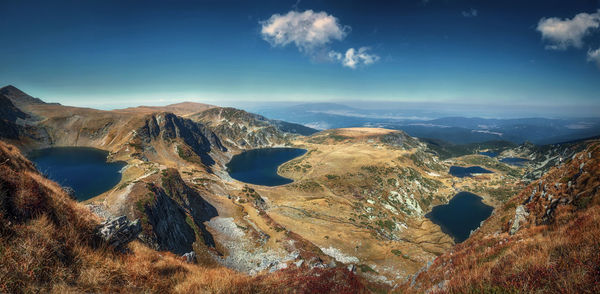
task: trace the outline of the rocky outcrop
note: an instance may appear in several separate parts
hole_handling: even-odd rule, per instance
[[[154,189],[155,196],[152,205],[147,206],[145,210],[150,228],[150,232],[145,232],[141,239],[146,243],[157,250],[170,251],[177,254],[183,254],[193,250],[192,244],[196,241],[195,231],[186,220],[187,216],[185,210],[181,207],[173,200],[166,195],[163,190],[159,188]]]
[[[27,119],[28,115],[15,106],[10,99],[3,94],[0,94],[0,138],[13,139],[18,139],[23,127],[18,122]]]
[[[216,134],[211,131],[204,125],[191,120],[182,118],[171,113],[164,112],[150,115],[146,118],[143,126],[137,129],[135,133],[137,139],[141,140],[138,144],[143,145],[145,151],[151,147],[150,142],[157,140],[162,140],[166,142],[171,142],[180,141],[184,146],[178,145],[177,149],[181,158],[193,161],[192,156],[197,156],[203,165],[210,166],[216,162],[211,158],[210,153],[213,148],[219,151],[227,151]]]
[[[552,169],[541,179],[531,185],[526,191],[528,196],[524,202],[527,208],[534,218],[536,224],[543,224],[552,223],[554,216],[554,212],[561,206],[580,208],[585,208],[600,191],[600,179],[599,175],[600,165],[600,143],[597,141],[592,141],[582,146],[578,145],[572,147],[579,149],[586,148],[581,152],[577,153],[568,158],[564,158],[559,166]]]
[[[526,210],[525,206],[521,205],[516,208],[515,215],[512,221],[512,224],[510,230],[510,235],[514,235],[519,229],[522,223],[524,223],[527,219],[527,217],[529,214]]]
[[[237,148],[244,149],[266,147],[285,144],[290,137],[300,134],[305,135],[313,133],[317,131],[300,125],[280,121],[270,120],[262,116],[233,108],[213,108],[192,116],[193,120],[205,124],[209,127],[221,138],[228,138],[223,142],[233,148]]]
[[[107,244],[118,250],[123,250],[126,248],[127,244],[136,239],[141,230],[141,226],[139,220],[131,221],[127,220],[126,216],[121,216],[107,220],[100,225],[97,230],[97,235]]]
[[[196,253],[194,251],[190,251],[190,252],[183,254],[182,258],[183,257],[187,263],[195,263],[196,261]]]
[[[399,131],[394,133],[386,134],[380,138],[381,142],[385,144],[390,146],[395,147],[406,149],[410,149],[422,146],[418,139],[412,137],[407,134],[403,131]]]
[[[215,247],[213,236],[206,229],[204,222],[218,215],[216,209],[201,197],[199,193],[186,184],[175,169],[167,169],[162,172],[161,176],[160,185],[149,184],[147,188],[151,191],[149,198],[141,205],[147,221],[142,239],[153,248],[170,251],[180,255],[193,251],[193,244],[198,241],[207,246]]]

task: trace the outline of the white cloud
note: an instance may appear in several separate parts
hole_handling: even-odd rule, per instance
[[[596,12],[591,14],[585,13],[580,13],[570,19],[562,19],[554,17],[550,18],[542,18],[538,23],[537,30],[542,34],[542,38],[551,42],[551,44],[546,46],[546,49],[559,50],[564,50],[571,46],[578,48],[583,47],[583,38],[592,30],[600,27],[600,9]]]
[[[595,50],[589,50],[587,54],[587,60],[590,62],[595,62],[600,68],[600,48],[599,48]]]
[[[374,63],[380,59],[378,55],[367,53],[371,49],[367,47],[362,47],[357,50],[353,48],[349,48],[344,54],[334,51],[329,51],[329,56],[332,60],[340,62],[342,65],[353,69],[360,65],[369,65]]]
[[[260,22],[262,26],[261,33],[263,38],[273,46],[285,46],[292,43],[296,45],[300,51],[309,53],[316,48],[322,47],[328,44],[334,40],[341,40],[346,36],[350,29],[349,27],[340,25],[337,18],[324,12],[314,12],[310,9],[303,12],[291,11],[284,15],[276,14],[272,15],[268,20]]]
[[[290,44],[294,44],[299,50],[309,56],[314,60],[322,60],[338,62],[346,67],[355,68],[360,65],[369,65],[379,60],[379,56],[367,52],[371,49],[367,47],[362,47],[357,50],[353,48],[348,48],[344,54],[330,49],[330,44],[336,41],[342,41],[352,29],[348,26],[344,26],[340,24],[337,18],[324,12],[315,12],[311,10],[307,10],[303,12],[291,11],[284,15],[274,14],[267,20],[259,22],[261,25],[261,36],[274,47],[284,47]]]
[[[471,8],[473,9],[471,9],[467,11],[462,11],[462,16],[468,18],[474,17],[478,16],[478,10]]]

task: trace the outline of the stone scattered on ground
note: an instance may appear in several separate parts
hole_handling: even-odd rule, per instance
[[[97,230],[97,235],[110,246],[122,251],[126,248],[127,244],[136,239],[142,229],[139,220],[130,221],[124,216],[109,219],[100,224]]]

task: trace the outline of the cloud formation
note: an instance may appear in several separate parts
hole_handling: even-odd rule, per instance
[[[369,65],[374,63],[380,59],[378,55],[367,53],[371,49],[367,47],[362,47],[357,50],[353,48],[349,48],[344,54],[334,51],[330,51],[329,56],[331,60],[340,62],[343,66],[348,67],[353,69],[360,65]]]
[[[466,11],[462,11],[462,16],[467,18],[476,17],[478,16],[478,10],[471,8],[470,10]]]
[[[595,62],[600,68],[600,48],[599,48],[595,50],[589,50],[587,53],[587,60],[590,62]]]
[[[262,38],[274,47],[284,47],[290,44],[294,44],[298,50],[316,60],[325,59],[329,61],[338,62],[344,66],[353,69],[360,65],[369,65],[379,60],[379,56],[368,53],[369,47],[362,47],[357,50],[350,48],[343,54],[339,52],[329,49],[330,44],[336,41],[342,41],[352,29],[348,26],[344,26],[340,24],[337,18],[324,12],[315,12],[312,10],[307,10],[303,12],[291,11],[283,15],[279,14],[275,14],[265,21],[260,21]]]
[[[284,46],[293,43],[303,52],[309,52],[315,49],[326,45],[334,40],[342,40],[350,30],[349,27],[340,25],[337,18],[324,12],[314,12],[310,9],[303,12],[291,11],[284,15],[276,14],[272,15],[268,20],[260,22],[262,26],[261,33],[263,38],[273,46]]]
[[[538,22],[537,29],[542,35],[543,39],[548,41],[552,44],[546,46],[546,49],[557,50],[565,50],[572,46],[580,49],[583,45],[583,38],[591,32],[591,31],[600,27],[600,9],[597,12],[589,14],[590,13],[580,13],[570,19],[562,19],[555,17],[547,18],[543,18]]]

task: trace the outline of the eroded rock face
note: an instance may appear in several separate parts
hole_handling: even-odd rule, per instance
[[[109,245],[118,250],[123,250],[127,245],[127,244],[136,239],[141,230],[141,226],[139,220],[131,221],[127,220],[126,216],[119,216],[121,217],[112,218],[102,223],[97,230],[97,235]]]
[[[304,126],[280,121],[270,120],[262,116],[250,113],[245,111],[232,108],[215,108],[200,113],[192,117],[192,120],[203,123],[216,133],[220,138],[224,138],[224,143],[233,148],[246,149],[266,147],[285,144],[288,139],[296,134],[303,134],[307,135],[315,133],[317,131]]]
[[[9,98],[2,94],[0,94],[0,138],[14,139],[18,139],[19,135],[22,131],[22,127],[16,121],[26,119],[28,116],[14,105]]]
[[[149,224],[152,226],[152,234],[145,236],[144,241],[157,250],[166,250],[178,254],[183,254],[193,250],[192,245],[196,240],[194,229],[186,221],[186,212],[177,203],[170,198],[161,190],[157,190],[155,203],[146,209]]]
[[[149,185],[150,197],[143,205],[143,211],[147,218],[147,223],[144,228],[144,233],[139,237],[149,246],[158,250],[166,250],[181,255],[193,251],[194,242],[199,241],[209,247],[214,247],[215,245],[212,235],[207,231],[204,222],[218,215],[217,210],[209,203],[194,189],[188,186],[181,177],[176,169],[168,169],[161,172],[160,185]]]
[[[187,157],[192,155],[184,153],[190,153],[190,152],[198,156],[204,165],[209,166],[215,163],[209,154],[212,148],[223,152],[227,150],[221,143],[216,134],[211,131],[203,124],[179,117],[171,113],[159,113],[148,116],[143,127],[136,130],[137,137],[141,140],[141,144],[149,148],[152,140],[160,140],[168,142],[179,140],[188,147],[181,147],[180,156]]]

